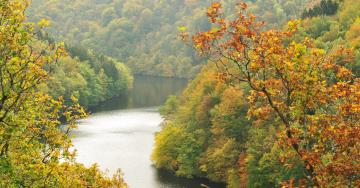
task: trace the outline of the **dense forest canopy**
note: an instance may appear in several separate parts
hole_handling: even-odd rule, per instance
[[[78,98],[80,104],[86,107],[91,107],[99,104],[99,103],[117,96],[126,94],[129,89],[131,89],[133,81],[133,77],[129,68],[125,65],[109,57],[101,55],[98,55],[88,50],[76,47],[67,47],[67,56],[61,57],[58,63],[51,66],[51,70],[50,78],[47,83],[42,89],[55,98],[64,97],[65,101],[70,101],[71,96],[74,96]]]
[[[84,109],[79,105],[76,97],[71,96],[72,104],[66,105],[62,97],[55,99],[40,89],[50,80],[51,66],[58,64],[62,57],[66,58],[66,51],[63,43],[57,43],[49,44],[40,40],[35,31],[41,29],[48,23],[44,20],[35,25],[27,22],[24,13],[30,2],[25,0],[5,0],[0,2],[0,187],[126,187],[120,171],[111,178],[106,177],[103,173],[99,171],[96,165],[88,168],[75,161],[76,152],[71,149],[72,145],[70,133],[77,125],[79,119],[86,117]],[[67,125],[64,130],[60,128],[63,122]]]
[[[156,136],[156,143],[152,158],[157,167],[174,171],[177,175],[186,177],[197,176],[206,177],[214,181],[226,182],[229,187],[337,187],[346,186],[351,187],[359,185],[359,127],[360,123],[359,108],[360,101],[359,90],[360,55],[359,50],[359,32],[360,2],[355,0],[346,0],[339,3],[337,12],[328,14],[325,8],[301,21],[293,21],[279,29],[263,29],[263,23],[257,21],[255,17],[247,14],[248,4],[240,4],[241,11],[237,17],[227,17],[222,4],[215,3],[207,9],[208,18],[215,24],[209,31],[200,32],[190,38],[190,33],[184,31],[181,35],[186,43],[193,45],[200,55],[209,58],[209,62],[180,97],[170,97],[160,111],[165,119],[162,130]],[[315,10],[331,1],[322,0],[304,10],[306,14],[311,10]]]
[[[126,94],[132,87],[133,79],[132,73],[128,67],[124,64],[107,56],[102,55],[95,53],[91,50],[77,46],[73,46],[63,43],[65,52],[63,57],[58,58],[59,63],[49,66],[50,79],[43,85],[42,90],[48,93],[55,98],[63,97],[68,104],[72,95],[78,98],[80,104],[86,107],[94,106],[111,98]],[[36,31],[37,43],[41,46],[52,45],[56,44],[55,40],[49,35],[48,28]],[[50,23],[47,19],[42,19],[37,23],[49,27]]]
[[[312,17],[316,16],[325,15],[335,15],[339,7],[339,3],[337,1],[331,0],[323,0],[317,5],[315,5],[315,6],[308,9],[305,9],[302,15],[302,18]]]
[[[74,46],[82,46],[117,59],[127,64],[134,73],[165,76],[186,77],[192,77],[199,72],[201,66],[206,60],[196,55],[193,50],[185,45],[178,38],[179,28],[184,26],[190,31],[195,32],[207,30],[210,26],[204,10],[213,1],[207,0],[113,0],[33,0],[33,5],[29,12],[30,17],[35,21],[45,18],[51,21],[51,34],[58,39],[66,42]],[[266,22],[269,28],[283,25],[287,20],[299,18],[308,0],[248,0],[250,11]],[[234,16],[233,11],[239,1],[235,0],[224,0],[223,3],[228,16]]]

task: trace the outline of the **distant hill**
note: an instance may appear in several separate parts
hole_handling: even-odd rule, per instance
[[[172,77],[192,77],[200,71],[201,63],[205,61],[194,54],[192,50],[178,40],[178,27],[185,26],[191,33],[209,29],[209,23],[206,17],[206,7],[213,1],[207,0],[111,0],[33,0],[33,4],[28,13],[33,21],[37,21],[43,18],[51,19],[51,34],[57,39],[65,41],[73,46],[80,46],[92,49],[96,52],[116,58],[127,64],[135,74],[142,74]],[[281,25],[288,20],[298,18],[301,14],[308,0],[247,0],[251,11],[261,19],[267,22],[269,28]],[[230,17],[237,2],[236,0],[223,0],[224,9]]]

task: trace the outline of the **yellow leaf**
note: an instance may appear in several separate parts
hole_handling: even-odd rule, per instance
[[[180,26],[179,28],[178,26],[178,30],[181,32],[184,32],[188,29],[184,26]]]
[[[50,25],[50,21],[45,19],[41,19],[38,23],[38,25],[40,28],[47,27]]]

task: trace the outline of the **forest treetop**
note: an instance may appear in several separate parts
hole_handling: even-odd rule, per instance
[[[246,12],[248,4],[240,4],[235,17],[227,17],[221,3],[214,3],[206,10],[213,27],[208,30],[192,35],[183,30],[182,36],[185,41],[190,44],[203,56],[209,59],[209,64],[189,86],[182,96],[170,98],[161,110],[166,120],[163,130],[156,137],[156,145],[153,155],[153,160],[158,167],[171,170],[182,176],[204,176],[216,181],[227,182],[228,187],[335,187],[359,185],[359,154],[360,99],[359,60],[358,31],[359,1],[348,0],[343,2],[335,15],[323,15],[311,17],[304,20],[291,21],[282,29],[263,29],[263,23],[258,21],[255,16]]]
[[[142,0],[77,0],[73,1],[67,0],[33,0],[33,4],[29,14],[33,21],[38,21],[45,18],[51,21],[51,35],[72,45],[78,45],[92,49],[97,53],[101,53],[117,59],[130,67],[135,74],[145,74],[174,77],[194,77],[199,71],[201,66],[206,60],[197,56],[192,49],[187,47],[178,39],[179,27],[184,26],[190,31],[195,32],[207,30],[210,26],[205,13],[205,8],[211,4],[210,0]],[[269,28],[280,26],[290,19],[299,18],[308,0],[248,0],[249,10],[266,22]],[[223,4],[228,16],[232,17],[237,0],[223,0]]]

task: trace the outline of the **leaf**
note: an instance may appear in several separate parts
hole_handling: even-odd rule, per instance
[[[184,26],[180,26],[179,28],[178,26],[178,30],[181,32],[185,32],[187,29],[188,28]]]
[[[50,21],[45,19],[41,19],[38,23],[38,25],[40,28],[47,27],[50,25]]]

